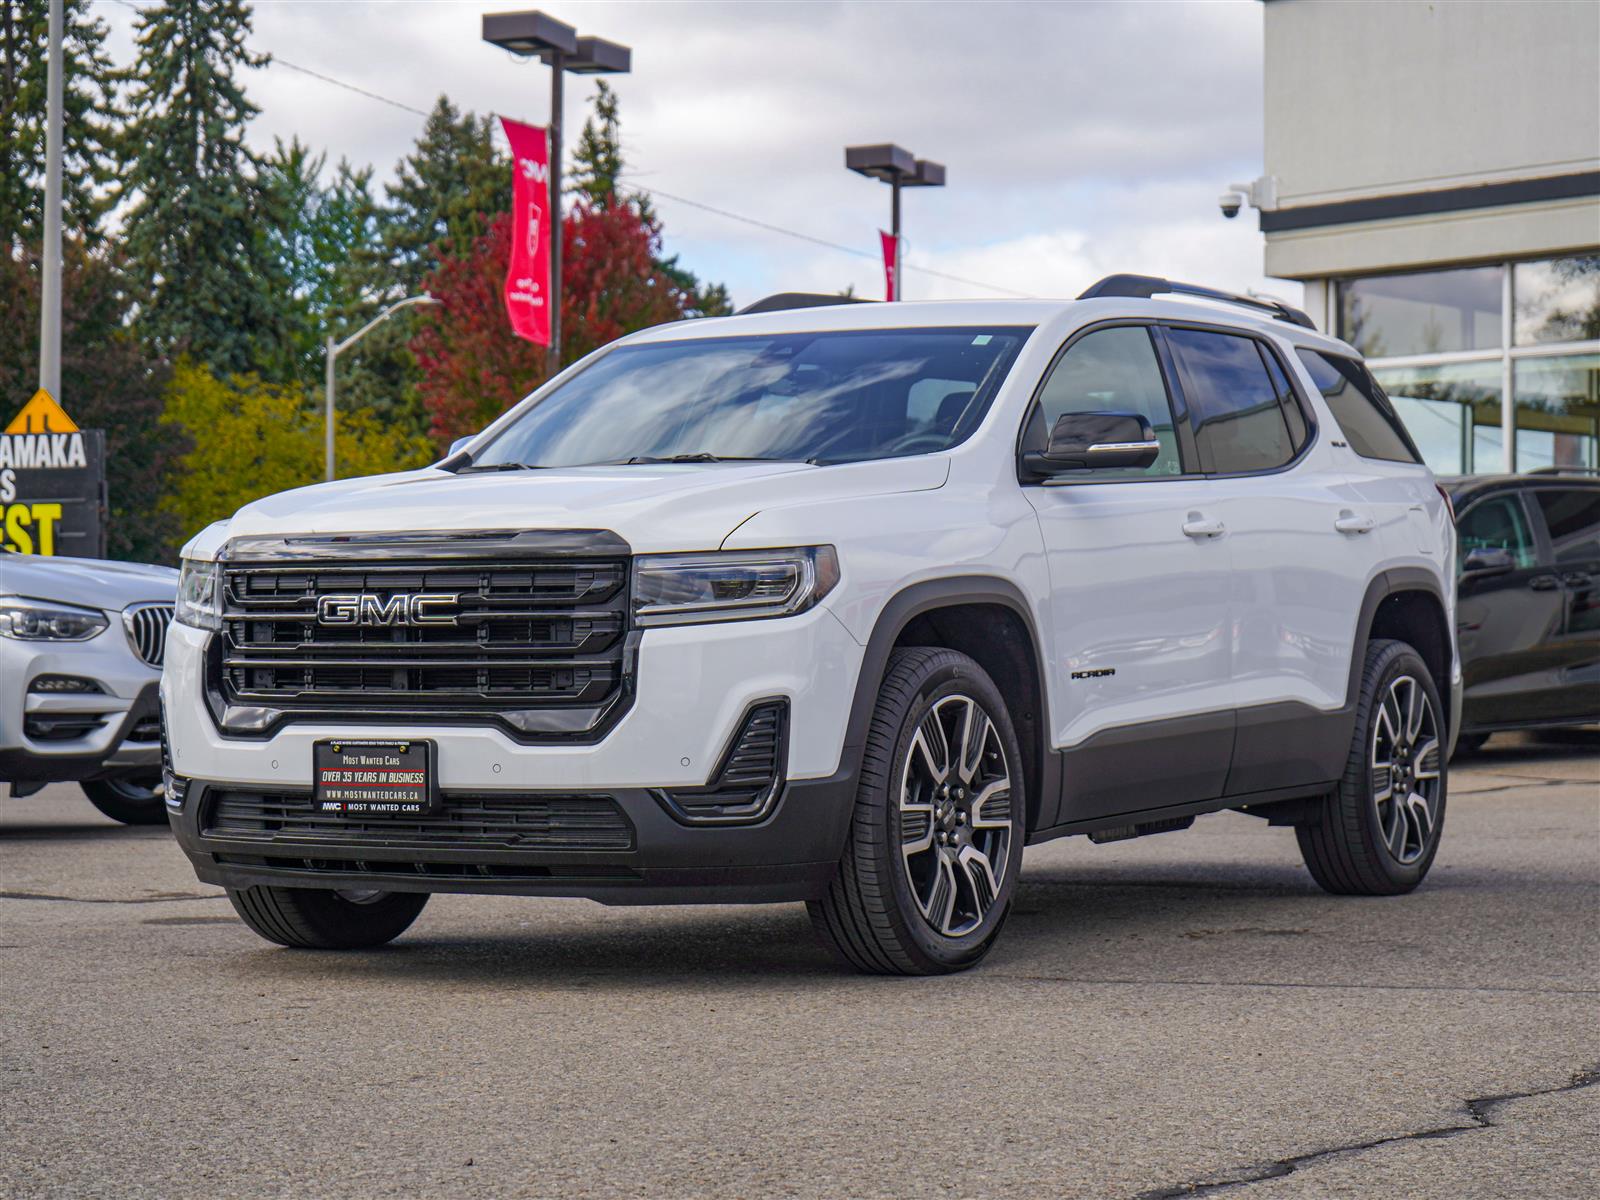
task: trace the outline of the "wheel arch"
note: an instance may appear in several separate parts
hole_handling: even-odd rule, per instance
[[[1350,669],[1346,707],[1354,712],[1368,645],[1372,640],[1391,638],[1407,642],[1419,653],[1431,672],[1450,726],[1449,739],[1452,745],[1460,721],[1454,716],[1459,710],[1451,677],[1453,642],[1447,608],[1438,577],[1420,568],[1399,568],[1382,572],[1371,581],[1364,597]]]
[[[1053,805],[1059,789],[1059,761],[1048,750],[1047,691],[1041,644],[1033,617],[1022,590],[1009,580],[991,576],[963,576],[921,581],[895,594],[883,607],[869,637],[852,703],[844,749],[847,764],[858,769],[871,718],[892,650],[902,646],[940,646],[967,654],[984,667],[1002,694],[1023,750],[1024,785],[1028,831],[1039,827],[1040,808]]]

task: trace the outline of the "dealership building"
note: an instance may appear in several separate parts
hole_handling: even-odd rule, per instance
[[[1600,5],[1592,1],[1346,3],[1341,0],[1266,0],[1265,13],[1265,173],[1248,191],[1265,233],[1265,273],[1303,282],[1306,308],[1320,327],[1347,339],[1365,354],[1434,469],[1442,474],[1600,466]]]

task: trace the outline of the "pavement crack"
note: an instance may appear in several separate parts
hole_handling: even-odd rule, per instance
[[[161,893],[145,897],[130,898],[77,897],[43,893],[15,891],[0,891],[0,899],[24,900],[92,904],[143,904],[199,900],[209,900],[225,898],[225,893]]]
[[[1178,1200],[1189,1197],[1212,1196],[1232,1191],[1240,1191],[1255,1184],[1287,1176],[1306,1167],[1336,1156],[1359,1153],[1394,1143],[1452,1138],[1496,1127],[1493,1115],[1497,1108],[1509,1102],[1576,1091],[1600,1084],[1600,1063],[1595,1063],[1573,1074],[1566,1083],[1551,1087],[1469,1098],[1462,1103],[1468,1121],[1330,1147],[1246,1167],[1230,1176],[1160,1188],[1139,1193],[1135,1200]]]

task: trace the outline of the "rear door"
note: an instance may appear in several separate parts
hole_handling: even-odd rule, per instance
[[[1071,338],[1042,382],[1023,429],[1021,450],[1042,449],[1055,420],[1068,411],[1119,412],[1146,416],[1162,445],[1161,455],[1148,469],[1106,468],[1069,472],[1046,481],[1024,481],[1024,493],[1038,513],[1051,583],[1049,610],[1055,645],[1050,693],[1062,702],[1050,715],[1054,744],[1064,750],[1064,790],[1058,824],[1221,796],[1232,748],[1233,707],[1229,657],[1230,547],[1215,510],[1216,489],[1195,467],[1181,412],[1170,389],[1158,332],[1143,323],[1094,327]]]
[[[1530,493],[1533,514],[1542,525],[1548,561],[1560,579],[1563,611],[1551,705],[1561,716],[1583,721],[1600,720],[1600,485],[1561,487],[1541,485]]]
[[[1547,559],[1542,560],[1533,518],[1520,491],[1503,488],[1466,503],[1457,519],[1459,585],[1456,624],[1464,678],[1462,729],[1471,731],[1558,719],[1568,701],[1559,695],[1564,651],[1560,642],[1565,624],[1565,598],[1560,578]],[[1511,570],[1464,571],[1467,555],[1479,549],[1502,549],[1510,555]]]
[[[1233,554],[1231,651],[1238,729],[1226,794],[1239,795],[1335,779],[1348,748],[1348,721],[1343,719],[1358,613],[1380,549],[1372,536],[1377,520],[1353,491],[1340,461],[1326,444],[1315,439],[1308,408],[1292,386],[1275,343],[1240,330],[1174,325],[1166,331],[1177,363],[1201,465],[1220,497],[1215,506],[1225,525]]]

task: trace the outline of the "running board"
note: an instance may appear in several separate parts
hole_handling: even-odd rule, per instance
[[[1161,833],[1186,829],[1192,826],[1195,819],[1193,815],[1162,820],[1095,830],[1089,833],[1090,841],[1096,844],[1103,844]]]

